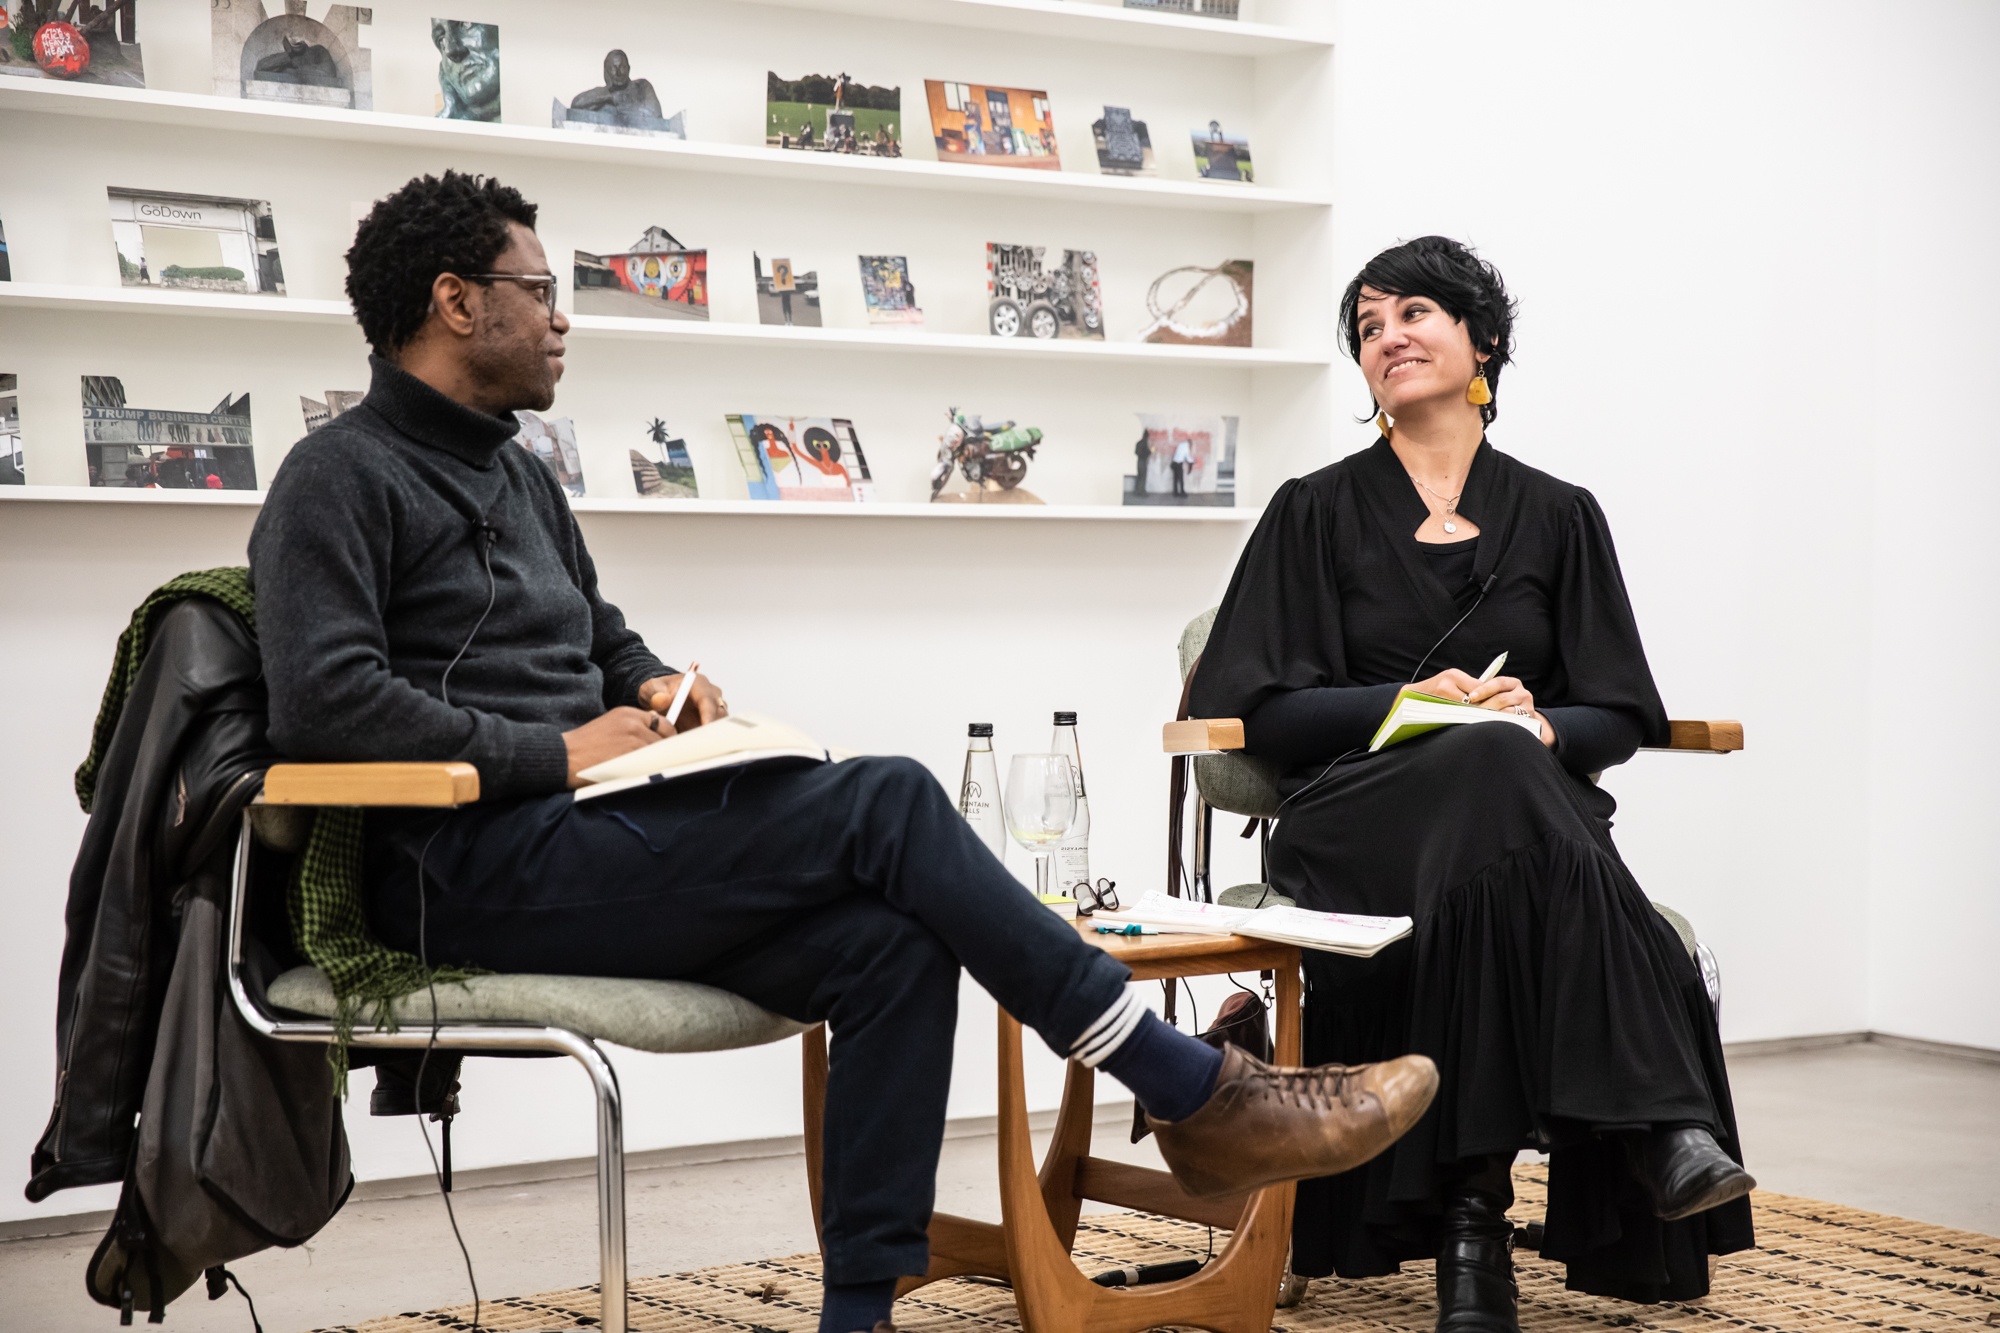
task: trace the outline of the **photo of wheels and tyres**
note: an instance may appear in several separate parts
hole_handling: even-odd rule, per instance
[[[946,427],[940,437],[940,448],[931,476],[931,501],[935,503],[1042,504],[1046,502],[1020,485],[1044,437],[1042,429],[1017,424],[1014,420],[991,420],[948,406]]]
[[[767,70],[766,146],[803,151],[834,152],[900,158],[900,88],[857,84],[845,72],[832,76],[813,74],[794,80],[785,79]]]
[[[1044,265],[1044,247],[990,243],[986,246],[989,306],[988,331],[997,337],[1031,337],[1039,340],[1104,338],[1103,306],[1095,251],[1064,250],[1061,264],[1051,267]]]

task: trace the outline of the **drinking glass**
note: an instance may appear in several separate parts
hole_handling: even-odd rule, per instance
[[[1035,857],[1036,890],[1040,895],[1054,892],[1053,854],[1076,815],[1077,797],[1070,763],[1066,756],[1050,753],[1016,755],[1012,758],[1005,789],[1004,814],[1010,834]]]

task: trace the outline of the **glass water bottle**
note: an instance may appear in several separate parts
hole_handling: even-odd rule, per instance
[[[1074,820],[1059,846],[1056,857],[1058,892],[1073,895],[1078,884],[1090,884],[1088,844],[1090,831],[1090,817],[1076,725],[1077,714],[1072,711],[1059,711],[1054,714],[1054,734],[1050,750],[1067,758],[1071,765],[1076,794],[1076,811]]]
[[[990,723],[971,723],[968,729],[969,740],[959,801],[960,811],[979,838],[997,858],[1004,858],[1007,835],[1003,817],[1000,782],[991,741],[994,726]]]

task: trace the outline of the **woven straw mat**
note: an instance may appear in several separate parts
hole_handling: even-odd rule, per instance
[[[1759,1248],[1720,1259],[1711,1294],[1702,1301],[1642,1306],[1566,1291],[1561,1267],[1524,1252],[1517,1256],[1523,1333],[1598,1333],[1602,1330],[1759,1330],[1777,1333],[1811,1330],[1986,1330],[2000,1327],[2000,1239],[1760,1190],[1753,1198]],[[803,1255],[634,1280],[629,1291],[633,1333],[811,1333],[817,1323],[819,1257]],[[1274,1333],[1361,1333],[1379,1330],[1430,1331],[1435,1321],[1432,1266],[1410,1263],[1399,1276],[1362,1280],[1315,1280],[1301,1306],[1275,1312]],[[1143,1214],[1086,1215],[1078,1232],[1074,1254],[1085,1271],[1207,1253],[1210,1233],[1201,1226]],[[1010,1291],[1000,1286],[955,1278],[929,1285],[896,1302],[895,1321],[902,1333],[967,1333],[1018,1328]],[[482,1302],[480,1326],[491,1331],[594,1328],[599,1301],[594,1287]],[[321,1333],[424,1333],[472,1329],[470,1304],[433,1311],[387,1316]],[[1545,1167],[1524,1165],[1516,1170],[1516,1220],[1540,1216],[1545,1206]]]

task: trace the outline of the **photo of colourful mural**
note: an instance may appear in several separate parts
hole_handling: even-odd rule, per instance
[[[575,250],[573,257],[573,310],[580,314],[708,320],[707,250],[687,248],[662,227],[652,226],[624,252],[602,255]]]

